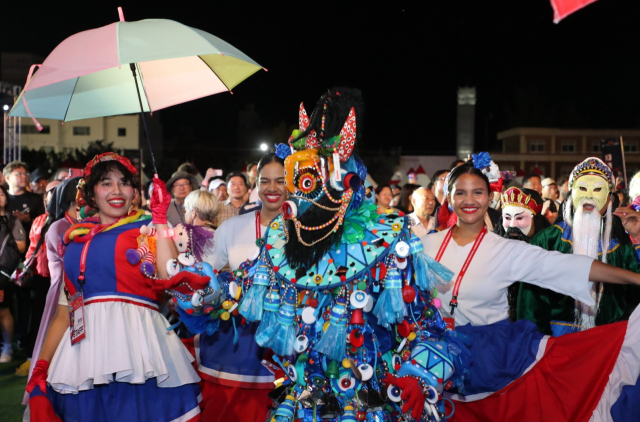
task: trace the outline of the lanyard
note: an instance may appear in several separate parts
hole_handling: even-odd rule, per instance
[[[80,270],[78,278],[79,289],[82,294],[83,291],[83,287],[85,283],[85,277],[86,263],[89,246],[92,240],[93,239],[89,239],[84,245],[81,253],[80,262]]]
[[[260,221],[261,212],[259,209],[256,213],[255,228],[256,240],[260,239],[262,237],[261,220]]]
[[[456,307],[458,306],[458,302],[457,298],[461,282],[479,246],[487,232],[487,227],[484,225],[481,231],[475,241],[460,271],[459,272],[453,288],[452,297],[450,303],[451,311],[451,315],[453,315]],[[439,263],[451,239],[453,228],[448,231],[435,259]]]
[[[64,216],[67,221],[71,224],[75,224],[75,221],[69,216],[68,212],[65,212],[65,216]]]

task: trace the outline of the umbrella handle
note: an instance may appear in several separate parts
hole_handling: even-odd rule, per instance
[[[153,167],[154,174],[158,174],[152,149],[148,132],[146,121],[144,114],[144,110],[141,98],[140,90],[138,86],[137,80],[136,65],[135,63],[130,63],[130,68],[133,75],[139,102],[140,108],[140,115],[141,115],[145,132],[149,149]]]

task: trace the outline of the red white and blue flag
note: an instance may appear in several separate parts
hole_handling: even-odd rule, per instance
[[[455,412],[451,421],[602,421],[640,421],[640,387],[637,383],[640,372],[640,311],[635,311],[628,321],[601,326],[582,332],[555,337],[544,336],[537,342],[537,351],[528,366],[525,361],[521,366],[524,370],[522,374],[514,379],[505,386],[493,391],[461,396],[451,396],[455,406]],[[503,375],[500,368],[484,368],[484,373],[499,378]],[[524,347],[520,354],[533,356],[531,352]],[[515,354],[512,359],[521,361]]]
[[[597,0],[551,0],[551,4],[553,8],[554,12],[554,23],[558,23],[558,22],[574,12],[596,1]]]

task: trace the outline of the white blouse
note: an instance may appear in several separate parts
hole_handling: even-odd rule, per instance
[[[479,247],[460,285],[458,296],[458,305],[454,313],[455,325],[488,325],[508,318],[507,288],[515,282],[522,281],[558,292],[575,298],[586,304],[594,304],[588,288],[588,279],[593,259],[583,255],[564,254],[554,251],[548,251],[521,241],[503,238],[488,231]],[[460,247],[452,237],[440,261],[440,263],[455,273],[449,284],[437,286],[438,296],[442,302],[441,314],[445,317],[451,317],[449,304],[456,279],[473,246],[473,242]],[[435,258],[449,229],[421,237],[426,254]]]
[[[251,212],[246,214],[235,216],[223,222],[215,233],[215,243],[213,254],[205,259],[216,270],[220,270],[228,263],[232,271],[249,258],[256,259],[253,255],[258,249],[256,245],[256,212]],[[268,227],[261,225],[261,233],[263,236]]]

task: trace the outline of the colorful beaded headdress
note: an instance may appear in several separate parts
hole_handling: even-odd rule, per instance
[[[576,166],[571,173],[569,180],[569,189],[572,189],[575,180],[581,176],[587,174],[600,176],[608,182],[610,191],[614,187],[615,178],[609,166],[600,159],[596,157],[589,157]]]
[[[516,187],[510,188],[501,195],[501,201],[503,210],[507,206],[513,206],[518,207],[525,208],[531,211],[535,215],[539,214],[542,209],[542,204],[538,204],[534,198]]]

